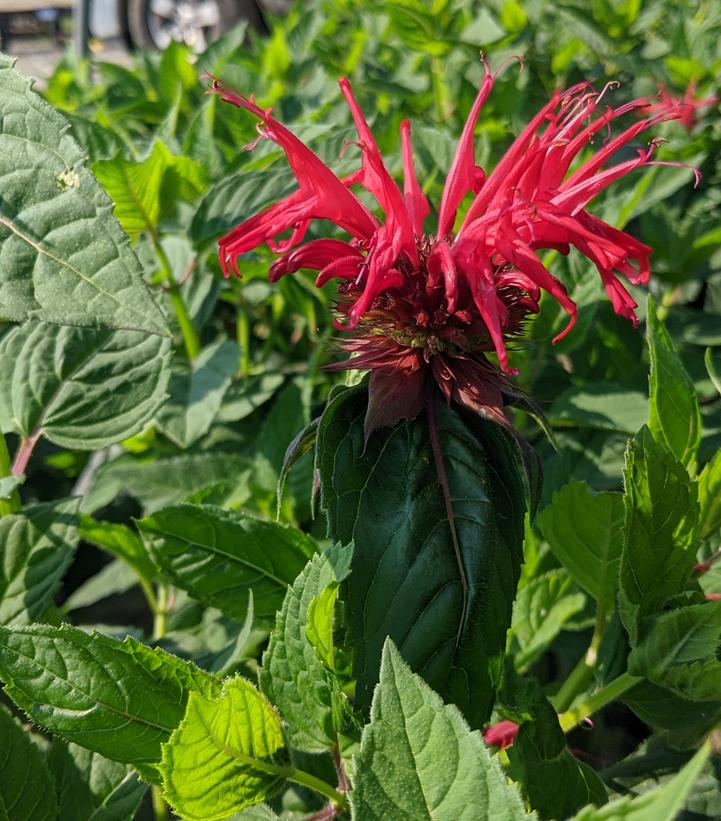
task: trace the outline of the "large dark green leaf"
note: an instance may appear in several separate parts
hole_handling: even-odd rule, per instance
[[[471,726],[479,727],[488,717],[501,671],[502,659],[522,557],[523,522],[528,502],[528,483],[523,459],[515,439],[501,427],[439,404],[438,429],[461,559],[469,593],[464,597],[460,569],[434,460],[425,417],[378,430],[365,442],[363,424],[367,401],[365,387],[337,394],[324,413],[318,430],[317,463],[321,476],[321,503],[327,512],[330,536],[342,543],[355,542],[352,571],[346,597],[355,656],[356,702],[367,709],[378,677],[381,651],[387,635],[391,637],[413,669],[444,697],[460,706]]]
[[[287,589],[316,550],[315,542],[300,531],[285,525],[239,512],[230,512],[212,505],[181,504],[158,512],[140,521],[138,525],[150,555],[167,578],[193,596],[218,608],[226,615],[241,620],[246,616],[249,593],[252,589],[255,614],[259,617],[272,617],[282,604]]]
[[[126,236],[111,213],[112,202],[83,164],[83,152],[69,134],[69,125],[62,116],[31,90],[31,82],[14,71],[10,58],[0,56],[0,175],[2,194],[0,209],[0,317],[15,321],[34,319],[66,325],[99,326],[168,335],[165,317],[147,292],[139,262]]]

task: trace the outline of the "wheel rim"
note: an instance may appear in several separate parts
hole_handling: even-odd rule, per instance
[[[197,51],[202,51],[219,26],[220,20],[220,11],[216,0],[181,0],[177,3],[172,0],[151,0],[148,10],[148,28],[153,41],[158,48],[164,49],[174,40],[184,43]]]

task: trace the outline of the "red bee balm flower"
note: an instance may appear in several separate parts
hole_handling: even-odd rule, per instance
[[[571,171],[571,165],[583,149],[618,117],[650,107],[649,99],[637,99],[615,108],[600,105],[603,95],[584,83],[554,94],[521,133],[489,176],[475,163],[473,137],[479,115],[495,80],[484,60],[485,77],[465,125],[442,194],[435,233],[423,232],[430,207],[414,172],[409,122],[400,124],[404,179],[402,191],[385,168],[377,145],[346,78],[339,83],[355,121],[362,158],[360,169],[342,180],[268,111],[214,78],[213,89],[225,101],[249,111],[260,120],[259,133],[281,146],[300,186],[296,192],[242,223],[219,241],[221,265],[226,276],[238,272],[237,257],[264,243],[281,255],[270,269],[271,281],[302,268],[318,271],[317,286],[335,278],[340,281],[337,326],[350,334],[343,346],[355,355],[338,367],[371,370],[366,432],[417,415],[423,407],[427,378],[431,375],[447,399],[508,425],[502,407],[515,398],[511,381],[488,361],[485,354],[495,350],[503,372],[510,375],[506,342],[521,333],[525,317],[538,311],[541,289],[551,294],[569,315],[568,325],[556,339],[562,338],[575,324],[577,309],[563,284],[544,266],[537,251],[553,248],[567,255],[572,245],[595,264],[616,312],[636,323],[636,304],[618,277],[635,284],[648,282],[650,248],[588,212],[588,204],[605,188],[635,169],[653,164],[655,141],[632,158],[608,165],[617,152],[654,124],[684,116],[681,104],[671,104],[631,125]],[[311,220],[327,220],[345,230],[351,239],[315,239],[301,244]],[[351,191],[358,184],[375,197],[385,218],[381,222]],[[469,193],[473,198],[458,228],[458,207]],[[275,237],[292,228],[291,238],[276,243]]]

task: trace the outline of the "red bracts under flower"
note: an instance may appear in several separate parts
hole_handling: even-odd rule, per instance
[[[339,279],[339,328],[352,333],[344,346],[355,355],[339,367],[371,369],[371,400],[366,430],[415,416],[421,410],[427,376],[431,374],[447,398],[504,423],[503,405],[513,396],[512,384],[489,363],[484,354],[495,350],[503,372],[510,373],[506,343],[518,335],[528,314],[537,312],[542,289],[552,295],[569,315],[569,322],[557,339],[564,337],[576,322],[576,307],[563,284],[546,267],[537,252],[553,248],[566,255],[573,246],[595,264],[616,313],[636,323],[636,304],[620,280],[638,284],[649,280],[649,247],[591,214],[587,207],[600,192],[633,170],[654,164],[655,140],[637,151],[635,157],[611,164],[618,151],[660,121],[683,119],[687,104],[673,100],[654,110],[650,99],[638,99],[614,108],[602,103],[607,88],[599,94],[584,83],[554,94],[515,141],[489,175],[475,163],[473,136],[479,114],[492,89],[494,78],[484,60],[485,76],[462,133],[441,197],[436,231],[426,233],[423,225],[431,209],[414,172],[409,122],[401,123],[404,182],[401,190],[387,170],[373,136],[345,77],[339,83],[356,125],[362,164],[356,173],[340,180],[313,152],[265,110],[216,79],[212,88],[225,101],[249,111],[260,120],[259,134],[277,143],[285,152],[299,185],[298,191],[244,222],[219,241],[221,265],[225,274],[238,273],[237,257],[265,243],[282,256],[270,267],[272,281],[302,268],[318,271],[317,285]],[[570,168],[597,135],[605,136],[614,121],[630,112],[643,113],[643,118],[603,142],[592,156]],[[301,244],[311,220],[327,220],[348,232],[349,240],[317,239]],[[358,184],[372,194],[384,216],[380,222],[350,190]],[[471,201],[459,226],[456,212],[470,194]],[[291,237],[278,243],[277,237],[292,228]]]
[[[488,746],[493,746],[504,749],[512,745],[519,730],[519,725],[513,721],[507,720],[502,720],[490,726],[483,731],[483,736],[485,741]]]

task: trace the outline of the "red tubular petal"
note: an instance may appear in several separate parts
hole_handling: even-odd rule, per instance
[[[404,179],[404,196],[407,208],[416,236],[421,237],[423,233],[423,223],[430,210],[429,203],[418,182],[414,169],[410,122],[404,119],[400,125]]]
[[[427,266],[429,273],[429,278],[434,280],[439,274],[443,275],[446,302],[448,314],[453,314],[456,310],[458,294],[458,288],[456,266],[448,243],[441,239],[434,247],[427,260]]]
[[[346,77],[339,79],[339,85],[351,111],[359,137],[359,142],[362,152],[362,176],[357,179],[377,200],[384,212],[393,232],[401,232],[401,245],[414,263],[418,262],[417,250],[413,228],[404,198],[384,164],[376,142],[353,93],[350,83]]]
[[[224,101],[249,111],[261,120],[265,126],[264,134],[283,149],[300,187],[306,198],[313,201],[313,218],[330,220],[358,238],[370,239],[377,226],[374,217],[325,164],[287,128],[253,102],[218,80],[214,80],[213,91],[219,94]]]
[[[363,260],[363,256],[348,256],[337,259],[326,266],[320,271],[315,281],[316,287],[321,287],[333,278],[352,280],[358,277],[359,267]]]
[[[477,187],[479,180],[474,153],[474,130],[481,110],[493,88],[493,77],[487,63],[483,57],[485,73],[481,86],[465,124],[445,184],[440,206],[438,222],[438,236],[443,237],[452,231],[458,207],[466,194]]]
[[[332,239],[320,239],[311,241],[276,260],[271,267],[269,277],[272,282],[276,281],[286,274],[294,272],[302,268],[313,270],[321,270],[338,259],[351,257],[359,261],[362,257],[359,251],[348,243]]]

